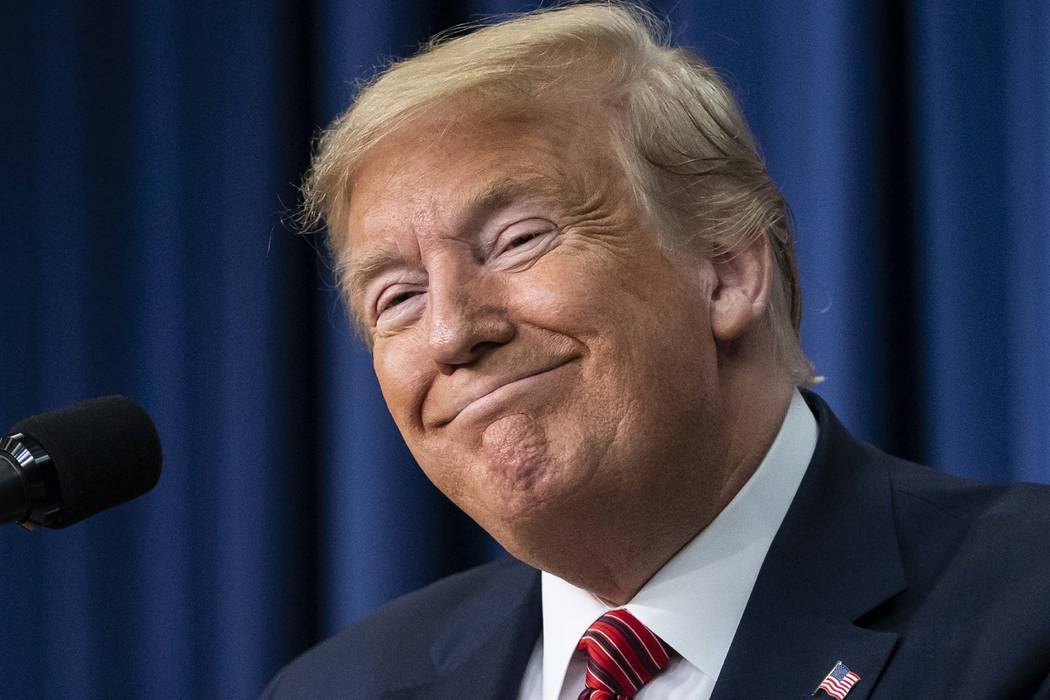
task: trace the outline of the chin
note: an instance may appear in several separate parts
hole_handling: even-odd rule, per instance
[[[531,531],[556,511],[565,499],[566,486],[563,473],[554,460],[546,456],[542,459],[522,460],[494,463],[487,460],[474,463],[474,468],[460,472],[457,497],[452,499],[457,505],[504,546],[509,548],[505,538],[513,539],[516,531]],[[469,476],[472,483],[466,485],[461,478]]]
[[[486,463],[484,468],[487,478],[484,485],[486,492],[484,501],[488,512],[501,519],[527,520],[537,517],[552,501],[558,499],[558,472],[552,459],[544,459],[516,461],[509,463]]]
[[[569,521],[577,509],[582,485],[595,475],[590,453],[576,440],[552,431],[549,420],[538,419],[530,412],[517,412],[497,417],[482,430],[478,440],[470,449],[441,450],[443,468],[428,475],[445,494],[511,553],[518,557],[519,544],[534,541],[550,531],[553,524]]]
[[[474,457],[478,467],[471,472],[478,481],[475,485],[476,493],[483,495],[489,506],[521,512],[527,510],[531,502],[544,499],[542,495],[558,472],[558,461],[552,455],[548,432],[542,424],[527,413],[511,413],[492,421],[483,431],[480,441],[480,449]]]
[[[534,558],[527,553],[552,546],[552,542],[563,541],[561,530],[567,528],[570,532],[579,525],[575,521],[585,508],[587,499],[579,487],[581,480],[579,470],[568,469],[566,464],[549,458],[540,465],[534,465],[523,478],[488,481],[484,499],[474,504],[479,507],[469,514],[510,553],[527,562]]]

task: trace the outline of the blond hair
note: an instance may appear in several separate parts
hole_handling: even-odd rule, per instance
[[[330,244],[336,254],[342,248],[351,183],[363,155],[385,137],[438,103],[466,96],[511,106],[554,94],[576,103],[602,105],[607,116],[616,151],[641,212],[661,235],[664,246],[684,246],[710,259],[727,258],[765,236],[774,262],[773,283],[767,317],[778,359],[797,385],[814,382],[812,367],[801,349],[799,335],[802,307],[789,210],[781,192],[771,180],[748,127],[730,91],[711,68],[689,51],[669,45],[663,25],[647,11],[626,2],[578,3],[524,14],[462,34],[438,36],[413,57],[392,64],[361,88],[353,105],[322,133],[304,188],[303,218],[307,226],[328,223]]]

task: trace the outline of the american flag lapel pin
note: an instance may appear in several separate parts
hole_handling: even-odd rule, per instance
[[[813,692],[811,696],[816,696],[822,689],[827,695],[836,700],[843,700],[854,684],[860,680],[860,676],[839,660],[832,669]]]

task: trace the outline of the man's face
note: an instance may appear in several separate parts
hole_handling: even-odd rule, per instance
[[[506,118],[451,120],[433,116],[388,137],[370,152],[354,179],[348,222],[353,307],[373,339],[374,365],[386,402],[411,451],[431,481],[513,553],[552,529],[585,526],[590,519],[672,497],[680,489],[711,494],[708,507],[718,498],[726,447],[708,302],[716,280],[710,263],[684,254],[670,258],[643,223],[603,132],[593,126]]]

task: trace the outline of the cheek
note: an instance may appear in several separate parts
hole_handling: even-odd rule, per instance
[[[703,334],[705,313],[704,305],[694,292],[667,278],[640,278],[630,270],[600,271],[596,275],[581,269],[559,270],[553,267],[547,274],[523,282],[513,293],[515,316],[526,322],[573,337],[595,351],[602,350],[605,361],[641,368],[661,359],[660,353],[683,351],[682,341]]]
[[[430,379],[426,367],[421,365],[418,353],[411,352],[409,348],[391,344],[377,345],[373,353],[373,366],[382,393],[389,410],[402,434],[407,441],[420,430],[420,408]]]
[[[507,290],[508,312],[517,321],[587,342],[591,338],[608,333],[610,316],[607,307],[616,303],[609,295],[610,290],[601,288],[595,279],[571,260],[558,260],[543,264],[511,279]]]

